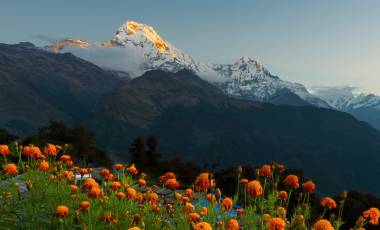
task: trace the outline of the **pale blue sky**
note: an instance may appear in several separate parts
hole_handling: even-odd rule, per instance
[[[47,44],[51,40],[67,37],[80,38],[98,42],[111,38],[118,27],[125,21],[130,19],[152,25],[166,40],[199,60],[217,63],[230,63],[242,56],[250,56],[260,59],[270,71],[284,79],[311,85],[355,85],[380,94],[380,1],[353,1],[348,0],[334,1],[329,0],[323,1],[275,1],[265,0],[259,1],[245,0],[185,1],[175,0],[145,1],[111,0],[107,1],[87,0],[67,0],[63,1],[45,0],[2,0],[0,6],[0,43],[16,43],[20,41],[31,41],[39,45]]]

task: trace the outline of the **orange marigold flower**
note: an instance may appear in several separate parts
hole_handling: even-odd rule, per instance
[[[88,169],[84,168],[80,168],[79,171],[79,172],[81,175],[88,174]]]
[[[314,183],[312,182],[314,181],[308,180],[307,182],[303,183],[302,187],[304,188],[302,189],[308,193],[310,193],[314,192],[316,187]]]
[[[332,198],[328,197],[324,197],[323,199],[322,197],[320,204],[321,202],[322,207],[329,209],[332,209],[337,207],[337,204],[336,203]]]
[[[0,145],[0,155],[4,156],[4,157],[10,154],[10,151],[8,145]]]
[[[5,173],[9,175],[16,175],[18,174],[18,170],[16,165],[12,163],[8,164],[7,163],[4,167]]]
[[[244,215],[244,209],[240,208],[236,210],[237,217],[238,216],[240,217]]]
[[[165,187],[169,189],[176,189],[180,187],[180,183],[175,179],[168,179],[165,183]]]
[[[128,228],[128,230],[142,230],[138,227],[131,227],[133,228]]]
[[[231,211],[233,207],[233,201],[229,198],[224,198],[221,205],[223,209],[227,211]]]
[[[159,179],[164,185],[166,181],[170,179],[176,179],[176,177],[174,173],[172,172],[166,172],[164,175],[159,177]]]
[[[116,170],[122,170],[124,167],[124,165],[120,163],[115,163],[117,164],[114,164],[113,168]]]
[[[270,165],[265,165],[260,169],[259,174],[260,176],[265,177],[271,177],[272,175],[272,173]]]
[[[206,195],[206,200],[213,203],[216,202],[216,198],[215,195],[214,195],[210,193]]]
[[[134,174],[138,174],[138,171],[134,164],[131,165],[131,166],[127,168],[127,171],[130,173],[136,175]]]
[[[295,175],[288,175],[283,181],[283,183],[293,189],[298,189],[299,187],[299,180],[297,176]]]
[[[49,169],[49,163],[45,161],[41,161],[43,162],[40,162],[39,166],[39,170],[44,171],[42,172],[47,172]]]
[[[185,194],[186,196],[191,198],[194,197],[194,191],[190,188],[189,188],[185,190]]]
[[[277,192],[277,197],[282,200],[285,201],[288,199],[288,195],[286,191],[281,191]]]
[[[70,181],[71,180],[73,180],[75,176],[73,172],[71,171],[66,170],[66,171],[63,172],[66,179]]]
[[[296,225],[303,225],[305,223],[305,219],[303,215],[296,215],[294,218],[293,223]]]
[[[57,206],[56,209],[56,216],[62,218],[67,217],[69,214],[69,209],[68,207],[64,205],[59,205],[61,206]]]
[[[84,212],[88,211],[90,206],[90,202],[88,201],[82,201],[80,204],[80,209],[83,213]]]
[[[100,188],[98,187],[91,187],[91,189],[89,189],[87,194],[89,198],[96,199],[94,198],[99,198],[101,196],[102,192]]]
[[[58,155],[57,154],[57,150],[55,145],[49,144],[46,146],[45,146],[44,150],[44,154],[54,156]]]
[[[269,220],[268,227],[269,230],[284,230],[286,225],[286,223],[282,218],[274,217]]]
[[[60,158],[60,160],[65,162],[70,161],[71,161],[71,156],[67,155],[62,155]]]
[[[126,189],[127,193],[127,195],[128,199],[132,200],[136,199],[136,190],[131,187],[130,187]]]
[[[277,208],[277,212],[280,217],[284,219],[286,218],[286,215],[287,211],[283,206],[282,208],[281,206]]]
[[[197,223],[196,226],[195,224],[193,230],[212,230],[212,227],[209,223],[205,222],[199,222],[201,223]]]
[[[157,203],[158,199],[158,195],[155,193],[149,193],[148,197],[148,201],[151,203]]]
[[[208,212],[208,211],[207,207],[202,207],[200,210],[200,214],[202,215],[206,215]]]
[[[263,194],[263,190],[261,185],[259,181],[258,180],[254,180],[250,182],[247,185],[247,190],[250,195],[255,197],[260,196]]]
[[[271,216],[269,214],[265,213],[264,215],[263,213],[262,219],[266,222],[268,222],[271,218]]]
[[[375,207],[368,209],[367,211],[363,212],[363,216],[370,219],[369,222],[369,223],[373,225],[377,225],[379,224],[380,212],[378,208],[373,208]]]
[[[328,220],[322,219],[320,220],[319,220],[313,225],[312,230],[334,230],[334,228]]]
[[[111,174],[109,170],[107,169],[103,169],[101,170],[101,174],[103,177],[107,177],[110,173]]]
[[[141,178],[137,180],[137,183],[141,186],[146,186],[146,184],[147,184],[145,179],[141,179]]]
[[[193,222],[195,223],[200,222],[201,218],[199,214],[194,212],[188,214],[188,218],[189,222]]]
[[[235,219],[231,219],[227,222],[226,226],[226,230],[239,230],[240,228],[239,222]]]
[[[189,202],[185,203],[185,206],[183,207],[183,211],[187,213],[190,213],[195,211],[195,209],[193,205],[194,204],[192,204]]]
[[[119,199],[125,199],[126,198],[126,194],[123,192],[119,192],[114,195]]]
[[[121,188],[122,186],[120,182],[116,181],[115,181],[111,183],[109,187],[111,188],[109,189],[116,190],[117,190]]]
[[[243,185],[247,185],[249,182],[249,180],[245,178],[241,179],[240,183]]]
[[[199,192],[199,190],[204,191],[210,188],[211,184],[211,182],[209,178],[209,174],[207,173],[201,173],[196,179],[195,183],[195,187]]]
[[[82,185],[83,188],[87,189],[87,190],[92,188],[93,187],[99,187],[99,184],[95,181],[96,180],[92,178],[88,178],[86,179],[85,179]]]
[[[115,215],[114,215],[109,211],[105,212],[104,212],[101,217],[101,220],[107,223],[109,223],[113,224],[117,223],[117,219]]]
[[[77,193],[79,190],[78,186],[74,184],[72,184],[69,186],[71,193]]]

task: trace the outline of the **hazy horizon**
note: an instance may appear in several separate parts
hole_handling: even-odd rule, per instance
[[[228,1],[208,2],[195,1],[189,2],[164,1],[154,2],[113,1],[112,4],[105,4],[100,1],[73,1],[57,2],[41,0],[26,2],[4,0],[0,9],[0,25],[2,32],[0,43],[17,43],[21,41],[29,41],[41,46],[51,43],[59,39],[69,37],[84,39],[94,42],[100,42],[111,38],[119,26],[127,20],[133,20],[153,26],[161,36],[175,46],[198,60],[214,63],[232,63],[242,56],[247,56],[260,59],[268,70],[285,80],[297,82],[310,86],[336,86],[347,85],[361,87],[364,91],[380,94],[380,70],[377,65],[380,60],[380,1],[333,1],[304,2],[294,1],[281,2],[269,1],[237,1],[232,3]]]

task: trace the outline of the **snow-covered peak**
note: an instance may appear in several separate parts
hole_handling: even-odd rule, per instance
[[[47,46],[47,48],[56,52],[58,52],[63,49],[69,47],[77,47],[82,48],[87,47],[90,45],[87,40],[78,39],[66,38],[68,39],[63,39],[49,46]]]
[[[263,65],[261,61],[257,59],[255,59],[245,56],[244,56],[240,58],[232,65],[237,66],[242,66],[255,67],[255,69],[261,70],[263,69]]]

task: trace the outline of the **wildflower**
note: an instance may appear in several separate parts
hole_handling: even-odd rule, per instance
[[[180,186],[179,182],[175,179],[168,179],[165,183],[165,187],[169,189],[176,189],[180,187]]]
[[[204,191],[210,188],[211,184],[209,177],[209,174],[207,173],[202,173],[196,178],[195,185],[196,189],[199,190]]]
[[[205,222],[201,222],[197,224],[196,224],[193,229],[194,230],[212,230],[212,227],[209,223]]]
[[[124,165],[120,163],[115,163],[117,164],[114,164],[113,168],[116,170],[122,170],[124,167]]]
[[[127,191],[127,195],[128,199],[132,200],[136,199],[136,190],[130,187],[125,191]]]
[[[239,230],[240,228],[238,221],[235,219],[231,219],[227,222],[226,226],[226,230]]]
[[[8,145],[0,145],[0,155],[4,156],[4,157],[10,154],[10,149],[9,151]]]
[[[38,147],[31,145],[27,146],[26,145],[23,149],[23,153],[26,157],[37,158],[41,158],[42,154],[42,153]]]
[[[49,169],[49,163],[45,161],[42,161],[39,165],[39,170],[44,171],[42,172],[47,172]]]
[[[151,203],[157,203],[158,199],[158,195],[155,193],[150,193],[148,196],[148,201]]]
[[[379,223],[380,213],[379,209],[375,208],[371,208],[367,210],[368,211],[363,212],[363,216],[370,219],[369,222],[370,224],[374,225],[378,225]]]
[[[189,222],[193,222],[195,223],[200,222],[201,218],[199,214],[194,212],[188,214],[188,218]]]
[[[119,192],[114,195],[119,199],[123,199],[126,198],[126,194],[123,192]]]
[[[276,217],[269,219],[268,228],[270,230],[284,230],[286,225],[286,223],[283,219]]]
[[[231,199],[229,198],[224,198],[221,205],[223,209],[227,211],[231,211],[233,207],[233,203]]]
[[[286,191],[281,191],[277,192],[277,197],[282,200],[285,201],[288,199],[288,195]]]
[[[313,225],[312,230],[334,230],[334,228],[328,220],[322,219],[320,220],[319,220]]]
[[[116,190],[117,190],[121,188],[121,183],[117,181],[113,182],[112,182],[109,187],[111,188],[109,189]]]
[[[7,163],[4,167],[5,173],[9,175],[16,175],[18,174],[18,170],[16,165],[12,163],[8,164]]]
[[[237,217],[238,216],[240,217],[244,215],[244,209],[240,208],[236,210]]]
[[[190,188],[189,188],[185,190],[185,194],[186,196],[191,198],[194,197],[194,191]]]
[[[89,198],[94,198],[92,199],[98,198],[100,197],[102,192],[100,188],[98,187],[91,187],[91,189],[89,189],[87,194]]]
[[[137,180],[137,183],[141,186],[146,186],[146,184],[147,184],[145,179],[141,179],[141,178]]]
[[[63,218],[68,216],[69,214],[69,208],[67,206],[61,205],[59,206],[57,206],[56,209],[56,216],[59,217]]]
[[[136,175],[134,174],[138,174],[138,171],[134,164],[131,165],[131,166],[127,168],[127,171],[130,173]]]
[[[308,182],[303,183],[302,187],[304,188],[302,189],[308,193],[310,193],[314,192],[314,191],[316,187],[314,183],[310,180],[306,181]]]
[[[83,212],[87,212],[88,211],[90,206],[90,202],[88,201],[82,201],[80,204],[80,210]]]
[[[298,189],[299,187],[299,181],[297,176],[295,175],[288,175],[283,181],[284,184],[292,188],[293,189]]]
[[[321,202],[322,207],[329,209],[336,208],[337,206],[336,202],[333,199],[329,197],[324,197],[323,199],[322,197],[320,204]]]
[[[243,185],[247,185],[249,183],[248,179],[244,178],[242,179],[241,179],[240,183]]]
[[[259,174],[260,176],[265,177],[271,177],[272,175],[271,167],[269,165],[265,165],[260,169]]]
[[[261,185],[259,181],[255,180],[252,181],[247,184],[247,188],[248,192],[250,195],[255,197],[260,196],[263,194],[263,190]]]
[[[58,155],[57,154],[57,150],[55,145],[49,144],[46,147],[45,145],[44,151],[43,149],[44,154],[54,156]]]
[[[109,211],[105,212],[104,212],[101,217],[101,220],[107,223],[113,224],[117,223],[117,219],[115,215],[114,215]]]
[[[206,215],[208,212],[208,211],[207,207],[202,207],[200,210],[200,214],[202,215]]]

